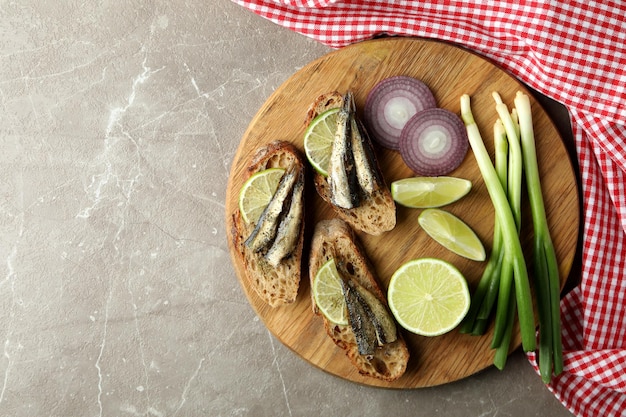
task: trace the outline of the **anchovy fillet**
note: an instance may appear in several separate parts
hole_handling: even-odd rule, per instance
[[[370,139],[363,125],[354,115],[351,119],[351,139],[357,177],[359,185],[366,195],[370,195],[380,188],[381,180],[377,167],[374,153]]]
[[[358,182],[356,174],[356,169],[352,150],[351,129],[351,113],[350,109],[351,93],[348,93],[344,99],[344,103],[337,117],[337,128],[335,135],[329,163],[329,168],[328,181],[330,188],[330,197],[333,204],[342,208],[349,209],[359,206],[359,201]]]
[[[371,196],[375,191],[379,190],[383,182],[381,173],[378,168],[373,147],[366,129],[356,115],[356,109],[352,92],[347,92],[343,99],[343,105],[337,115],[337,126],[330,159],[328,181],[330,188],[331,202],[337,206],[348,209],[359,206],[362,198]]]
[[[292,194],[292,190],[298,177],[293,169],[286,172],[281,179],[277,189],[270,201],[262,213],[255,227],[250,235],[245,242],[245,245],[255,252],[261,252],[267,250],[276,237],[278,227],[281,216],[284,212],[284,208]]]
[[[386,306],[371,292],[354,280],[342,278],[341,284],[348,311],[349,322],[355,337],[358,350],[360,355],[373,355],[377,347],[396,341],[398,336],[395,322]]]
[[[304,184],[304,177],[301,172],[293,188],[288,211],[279,224],[274,241],[265,256],[268,262],[275,267],[279,265],[281,261],[290,255],[296,246],[299,237],[304,208],[303,202]]]
[[[373,355],[378,344],[378,340],[375,327],[371,319],[372,314],[367,304],[361,300],[363,299],[356,290],[350,280],[342,280],[342,286],[347,306],[350,324],[356,340],[358,351],[360,355]]]
[[[383,345],[397,340],[397,331],[394,320],[392,318],[388,310],[378,298],[365,288],[357,283],[351,283],[348,285],[352,285],[354,290],[359,294],[360,302],[367,306],[365,310],[374,327],[377,339],[379,345]]]

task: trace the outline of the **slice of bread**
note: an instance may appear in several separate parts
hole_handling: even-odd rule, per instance
[[[313,119],[324,112],[333,108],[338,108],[342,106],[343,102],[343,95],[336,91],[332,91],[320,95],[312,102],[308,109],[305,120],[305,125],[308,126]]]
[[[338,263],[343,263],[350,279],[354,280],[371,292],[385,305],[387,304],[384,292],[380,287],[374,275],[374,270],[354,232],[347,223],[340,219],[321,220],[315,227],[312,239],[309,263],[309,276],[312,289],[314,279],[320,267],[332,258]],[[355,336],[350,325],[339,325],[332,323],[319,311],[311,294],[312,306],[314,313],[322,317],[327,334],[337,346],[344,350],[348,357],[361,374],[387,381],[394,381],[403,375],[406,369],[410,353],[398,327],[398,336],[397,340],[377,348],[374,355],[369,356],[359,354]]]
[[[368,198],[362,201],[359,206],[348,209],[336,206],[331,202],[330,188],[327,178],[315,171],[313,175],[314,184],[319,196],[332,207],[337,216],[347,222],[355,229],[371,235],[379,235],[394,228],[396,224],[396,207],[389,188],[386,183],[381,172],[382,185]],[[330,109],[343,106],[343,97],[337,90],[321,95],[311,104],[307,112],[306,124],[308,125],[318,115]],[[375,161],[377,171],[381,171],[378,161]]]
[[[246,246],[245,241],[250,235],[255,225],[245,223],[238,208],[233,215],[233,229],[231,233],[235,248],[237,248],[243,262],[246,274],[251,286],[255,291],[266,303],[272,307],[293,303],[297,296],[300,282],[302,266],[302,255],[304,240],[304,209],[300,221],[299,235],[295,248],[288,257],[284,258],[277,267],[271,266],[261,253],[255,253]],[[304,179],[305,166],[301,154],[295,146],[285,141],[274,141],[258,149],[248,166],[245,180],[255,173],[270,168],[280,167],[285,168],[294,167]],[[304,208],[304,195],[300,202]]]

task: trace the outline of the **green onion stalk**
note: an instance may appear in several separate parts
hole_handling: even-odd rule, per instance
[[[550,382],[553,371],[555,375],[561,374],[563,367],[560,315],[560,284],[558,264],[547,221],[539,174],[532,118],[532,112],[529,97],[522,92],[518,92],[514,101],[518,115],[525,173],[534,231],[533,247],[534,277],[538,307],[539,325],[539,341],[538,364],[542,380],[546,383]]]
[[[497,298],[504,255],[501,230],[496,214],[494,221],[493,243],[491,253],[478,285],[472,297],[470,308],[460,327],[461,333],[470,333],[474,335],[483,335],[486,331],[494,304]],[[505,192],[507,192],[508,143],[502,123],[499,118],[494,124],[495,169]]]
[[[504,175],[508,176],[506,182],[507,186],[505,190],[514,219],[518,236],[521,229],[521,205],[523,164],[519,133],[518,116],[515,110],[510,113],[508,108],[496,91],[492,95],[496,103],[495,107],[502,127],[496,132],[499,141],[507,141],[508,149],[508,164],[506,174],[502,172],[498,173],[502,183]],[[491,347],[497,349],[509,350],[505,335],[511,334],[512,321],[510,317],[510,301],[514,294],[514,273],[511,260],[508,259],[502,264],[494,331]]]
[[[494,360],[494,365],[500,370],[504,369],[509,353],[516,308],[516,300],[514,294],[514,290],[509,283],[508,288],[504,288],[508,296],[504,298],[507,308],[503,312],[502,308],[496,315],[499,320],[494,329],[494,334],[491,347],[495,349]],[[508,170],[509,144],[502,119],[497,119],[494,126],[495,168],[504,190],[511,200],[511,192],[508,184],[509,168]],[[501,276],[506,277],[501,281],[510,282],[512,279],[513,270],[510,262],[502,262],[500,270]],[[499,250],[503,254],[504,252],[500,244]]]
[[[494,207],[501,234],[504,257],[502,266],[511,267],[513,271],[514,289],[523,350],[527,352],[535,350],[536,346],[534,314],[527,269],[518,232],[518,226],[507,195],[486,149],[480,132],[475,122],[471,108],[469,95],[465,94],[461,98],[461,116],[466,127],[470,144]],[[511,301],[501,307],[506,313],[511,309]],[[508,323],[508,314],[502,313]]]

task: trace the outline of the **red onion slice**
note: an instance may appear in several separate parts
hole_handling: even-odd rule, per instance
[[[428,176],[440,176],[449,174],[460,165],[469,149],[469,143],[466,130],[462,120],[454,113],[444,108],[430,108],[415,114],[404,127],[399,144],[399,151],[404,161],[417,175]]]
[[[403,127],[413,115],[425,109],[435,107],[437,102],[430,88],[420,80],[407,76],[392,76],[381,81],[372,88],[367,97],[364,109],[364,120],[366,121],[368,130],[373,139],[386,148],[398,150],[400,137]]]

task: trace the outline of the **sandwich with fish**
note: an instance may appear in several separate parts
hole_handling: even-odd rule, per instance
[[[338,108],[336,130],[328,167],[328,176],[316,171],[314,173],[314,182],[316,190],[323,200],[330,204],[336,214],[355,229],[371,235],[379,235],[394,228],[396,223],[396,214],[395,203],[383,176],[370,139],[364,125],[357,116],[353,93],[349,91],[344,96],[337,92],[331,92],[320,95],[308,109],[306,123],[308,124],[319,115],[333,108]]]
[[[321,279],[318,273],[328,262],[333,261],[341,284],[347,319],[340,323],[332,321],[322,312],[313,293],[311,297],[313,312],[322,317],[327,334],[339,348],[343,349],[360,374],[387,381],[393,381],[404,375],[409,359],[409,350],[388,308],[385,296],[375,276],[374,270],[352,228],[343,220],[336,218],[318,221],[314,229],[309,256],[309,277],[312,289],[316,287],[316,279]]]
[[[287,141],[275,141],[259,148],[249,163],[246,174],[247,181],[255,175],[267,172],[279,172],[280,176],[269,200],[257,218],[246,219],[240,208],[233,215],[233,227],[231,233],[234,245],[243,261],[246,276],[255,292],[269,305],[273,307],[291,303],[295,301],[300,283],[304,237],[304,222],[305,166],[299,150]]]

